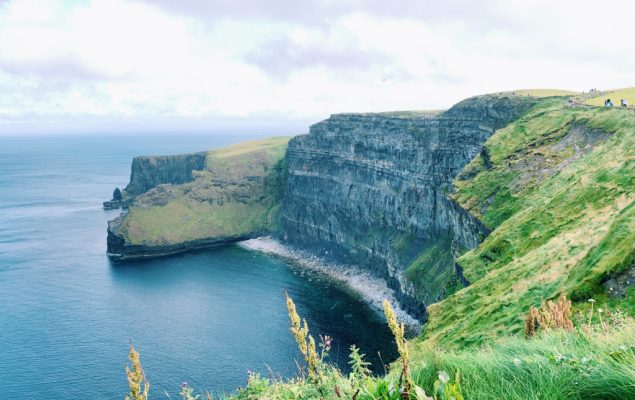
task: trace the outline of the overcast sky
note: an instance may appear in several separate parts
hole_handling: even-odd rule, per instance
[[[376,1],[240,0],[153,0],[142,1],[120,0],[0,0],[0,133],[24,132],[171,131],[212,131],[220,129],[269,129],[289,133],[336,112],[445,108],[470,95],[522,88],[559,88],[575,90],[635,86],[635,2],[631,0],[605,2],[580,0],[492,1],[458,0],[429,1],[405,0]]]

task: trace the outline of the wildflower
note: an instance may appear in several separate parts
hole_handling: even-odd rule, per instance
[[[315,340],[309,333],[308,325],[305,319],[301,319],[297,312],[296,307],[292,299],[287,295],[286,299],[288,312],[291,323],[291,327],[290,329],[295,339],[299,349],[305,360],[308,366],[309,379],[320,381],[322,378],[322,372],[320,366],[321,359],[318,355],[316,349]]]
[[[448,383],[450,378],[448,374],[448,373],[444,371],[440,371],[438,375],[440,381],[444,384]]]
[[[388,300],[384,300],[383,303],[384,312],[390,329],[393,334],[401,360],[402,366],[402,371],[400,381],[400,385],[403,381],[404,385],[402,393],[402,397],[406,399],[410,397],[411,380],[409,370],[409,352],[405,337],[405,328],[403,323],[399,324],[394,311]]]
[[[140,360],[139,353],[135,350],[133,344],[130,347],[129,358],[132,365],[132,370],[126,365],[126,374],[127,374],[130,392],[125,398],[127,400],[148,400],[149,384],[145,376]]]
[[[595,301],[594,299],[589,299],[588,302],[592,304],[591,305],[589,315],[588,325],[590,326],[592,321],[593,313],[593,308]]]
[[[515,365],[515,366],[519,367],[522,363],[522,361],[518,358],[514,358],[513,362]]]
[[[325,336],[320,335],[321,345],[323,349],[323,351],[327,352],[329,351],[331,347],[332,339],[331,337],[327,335]]]

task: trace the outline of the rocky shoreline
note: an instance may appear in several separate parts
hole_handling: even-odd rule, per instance
[[[353,265],[340,264],[306,251],[284,244],[268,235],[239,242],[238,245],[246,249],[259,252],[280,258],[287,262],[298,266],[304,269],[321,274],[344,284],[349,288],[360,295],[378,312],[382,314],[382,303],[385,298],[393,305],[400,321],[404,323],[412,334],[418,334],[421,327],[421,322],[402,308],[394,290],[390,288],[385,280],[370,273],[369,271]]]

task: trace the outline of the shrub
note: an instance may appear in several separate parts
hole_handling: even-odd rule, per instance
[[[556,329],[573,330],[574,326],[571,317],[571,300],[570,302],[562,292],[557,302],[550,301],[546,302],[543,300],[539,309],[535,309],[532,304],[529,310],[529,313],[526,319],[525,326],[525,333],[526,337],[530,337],[534,336],[536,328],[539,327],[544,330],[552,330]]]

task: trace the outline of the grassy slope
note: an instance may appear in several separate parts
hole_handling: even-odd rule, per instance
[[[462,180],[457,181],[455,199],[495,231],[477,248],[458,259],[471,285],[429,308],[430,316],[424,337],[430,341],[444,345],[465,345],[480,344],[496,337],[521,332],[523,315],[532,303],[537,305],[541,299],[554,297],[563,289],[581,300],[599,291],[598,283],[606,275],[632,265],[634,256],[635,231],[635,113],[626,110],[578,107],[566,107],[563,100],[548,98],[519,120],[494,134],[485,145],[492,166],[489,170],[483,157],[477,157],[465,169]],[[586,140],[605,139],[596,144],[592,151],[574,157],[573,143],[563,139],[573,125],[592,128]]]
[[[436,302],[441,296],[441,291],[446,290],[451,293],[454,288],[448,288],[448,283],[452,284],[455,278],[454,269],[454,260],[451,249],[452,238],[444,236],[432,242],[409,264],[405,271],[405,277],[414,285],[417,294],[417,298],[425,304],[430,304]]]
[[[561,331],[544,333],[531,340],[518,337],[499,340],[481,348],[441,352],[429,349],[420,350],[415,354],[419,361],[414,363],[424,366],[414,368],[414,375],[419,385],[430,389],[440,370],[451,372],[460,371],[462,390],[466,400],[489,399],[523,400],[532,399],[566,400],[573,399],[626,399],[635,398],[635,345],[633,341],[635,330],[631,324],[607,333],[601,332],[585,333],[581,331],[568,333]]]
[[[613,90],[605,92],[602,92],[602,95],[588,99],[583,103],[598,106],[603,106],[604,102],[607,98],[611,98],[615,106],[620,106],[620,99],[626,99],[630,107],[635,106],[635,87],[626,88]]]
[[[494,342],[484,348],[453,351],[442,351],[432,348],[418,349],[410,363],[412,382],[424,390],[428,396],[434,393],[435,381],[439,380],[439,371],[445,371],[451,378],[459,371],[462,396],[467,400],[530,400],[534,399],[565,400],[579,399],[590,400],[625,400],[635,398],[635,331],[633,323],[627,320],[617,327],[610,327],[606,331],[587,327],[570,332],[560,331],[543,332],[531,340],[520,338],[508,338]],[[359,400],[402,400],[399,388],[400,365],[396,364],[385,377],[361,378],[353,374],[346,376],[336,369],[326,368],[323,383],[311,383],[303,379],[272,382],[256,375],[249,377],[247,386],[229,398],[240,400],[265,399],[315,399],[334,400],[355,398]],[[438,400],[450,400],[454,397],[439,395]],[[336,386],[340,396],[335,392]]]
[[[275,180],[280,178],[280,165],[285,153],[289,137],[279,137],[242,143],[209,152],[206,160],[207,170],[195,172],[196,178],[193,182],[181,185],[166,185],[162,188],[158,188],[138,198],[119,229],[131,244],[171,244],[205,238],[234,236],[271,229],[276,222],[277,204],[280,198]],[[156,195],[164,190],[169,193]],[[161,201],[156,201],[155,197],[160,197]]]
[[[579,94],[579,92],[569,91],[570,90],[552,89],[522,89],[518,90],[503,92],[507,94],[512,93],[521,96],[531,96],[540,98],[544,97],[561,96],[569,96]]]

